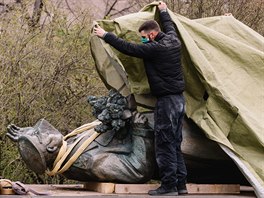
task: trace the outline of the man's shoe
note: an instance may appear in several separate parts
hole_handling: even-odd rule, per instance
[[[165,196],[177,196],[178,194],[177,188],[174,187],[174,188],[167,189],[161,186],[162,187],[157,188],[159,189],[154,190],[150,190],[148,193],[149,195],[156,196],[162,195]]]
[[[180,195],[188,194],[188,193],[187,189],[186,184],[181,184],[177,185],[177,187],[179,196]]]

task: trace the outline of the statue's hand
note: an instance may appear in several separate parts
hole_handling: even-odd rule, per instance
[[[148,120],[147,117],[146,117],[142,114],[138,112],[134,111],[136,112],[133,112],[133,123],[137,125],[143,125],[143,126],[148,124]]]
[[[20,136],[27,134],[32,135],[34,133],[35,129],[32,127],[21,128],[13,124],[12,124],[7,127],[7,133],[6,135],[13,141],[17,142]]]

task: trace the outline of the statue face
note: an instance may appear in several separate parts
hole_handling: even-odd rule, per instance
[[[18,142],[19,151],[23,160],[24,160],[28,167],[35,172],[40,174],[44,173],[47,168],[52,166],[62,144],[63,138],[62,134],[49,123],[46,120],[42,119],[33,127],[20,128],[16,126],[12,125],[8,127],[8,136],[13,140]]]

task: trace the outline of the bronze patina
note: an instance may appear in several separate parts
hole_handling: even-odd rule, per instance
[[[59,173],[70,179],[81,181],[97,181],[127,183],[143,183],[158,176],[155,159],[154,147],[153,112],[143,113],[136,112],[136,104],[132,95],[124,97],[115,90],[111,90],[108,96],[98,97],[92,96],[88,97],[88,101],[91,105],[93,109],[93,114],[98,120],[92,123],[96,125],[93,130],[98,133],[88,146],[83,150],[75,161],[67,169],[62,172],[56,172],[52,175]],[[92,137],[91,129],[82,131],[66,138],[46,120],[41,119],[32,127],[21,128],[13,124],[8,127],[7,136],[12,140],[18,143],[18,147],[22,158],[30,169],[39,174],[52,170],[58,161],[57,158],[64,147],[66,142],[65,152],[70,151],[61,165],[65,165],[76,153],[85,142]],[[188,172],[188,182],[205,183],[225,183],[227,181],[231,183],[248,183],[234,164],[220,148],[216,143],[206,138],[202,131],[190,120],[185,117],[183,128],[183,136],[182,151],[186,161]]]

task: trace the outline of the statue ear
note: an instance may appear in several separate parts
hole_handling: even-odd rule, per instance
[[[47,148],[46,148],[48,152],[52,153],[56,151],[58,147],[56,146],[47,146]]]
[[[61,134],[57,135],[51,134],[49,136],[49,140],[46,149],[49,153],[51,153],[55,152],[62,143],[62,136]]]

